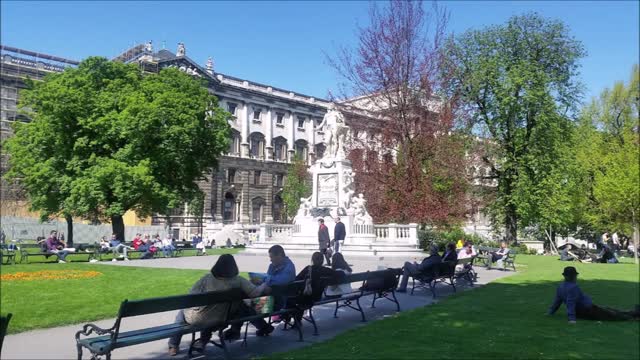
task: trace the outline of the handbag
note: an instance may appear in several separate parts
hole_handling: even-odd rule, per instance
[[[311,296],[313,292],[312,284],[311,283],[312,271],[312,267],[310,264],[309,269],[309,270],[307,278],[305,281],[305,287],[303,293],[306,296]]]

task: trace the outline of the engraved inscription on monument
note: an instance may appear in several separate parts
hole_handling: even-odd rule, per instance
[[[328,206],[338,206],[338,176],[337,172],[332,174],[318,174],[317,191],[317,207]]]

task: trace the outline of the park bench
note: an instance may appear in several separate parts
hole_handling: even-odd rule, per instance
[[[516,270],[515,263],[515,259],[517,254],[517,250],[510,249],[506,256],[501,259],[497,261],[497,264],[501,266],[505,271],[509,265],[512,267],[515,272]]]
[[[265,318],[275,315],[288,316],[294,314],[294,327],[298,330],[299,341],[303,341],[301,325],[299,318],[300,310],[296,308],[286,308],[274,312],[233,319],[230,315],[231,303],[247,299],[246,295],[239,289],[232,289],[224,292],[212,292],[147,299],[131,301],[125,300],[121,303],[115,323],[111,328],[103,329],[93,324],[86,324],[75,335],[78,360],[82,359],[83,347],[90,351],[93,359],[104,354],[109,360],[112,351],[121,348],[169,338],[176,335],[191,334],[191,342],[188,353],[191,357],[196,339],[196,333],[205,329],[204,327],[195,325],[174,323],[129,331],[120,332],[122,320],[131,317],[217,304],[228,304],[228,310],[226,319],[213,329],[218,333],[219,342],[209,341],[214,345],[223,349],[225,358],[230,358],[223,334],[224,329],[233,324],[244,323],[259,318]],[[298,282],[290,284],[272,287],[272,296],[282,295],[292,296],[303,288],[305,282]],[[99,336],[88,337],[94,333]],[[245,344],[246,340],[246,329],[245,331]]]
[[[0,354],[2,350],[2,348],[3,342],[8,330],[8,326],[12,316],[10,312],[6,317],[4,316],[0,317]]]
[[[454,278],[457,281],[461,279],[466,280],[470,286],[473,286],[477,279],[477,274],[473,268],[473,264],[475,260],[476,256],[473,257],[461,259],[458,260],[456,265],[462,265],[462,269],[455,271]]]
[[[455,279],[456,274],[455,267],[458,261],[447,261],[430,266],[424,271],[414,275],[411,275],[412,283],[411,295],[413,295],[415,288],[429,288],[432,293],[434,300],[436,297],[436,287],[437,283],[442,283],[453,287],[453,291],[456,292]]]
[[[16,264],[15,263],[16,252],[12,250],[2,249],[0,249],[0,264],[5,264],[5,260],[6,261],[6,265],[12,264]]]
[[[360,299],[365,296],[373,295],[371,308],[375,308],[375,302],[379,299],[384,298],[396,304],[398,312],[400,309],[400,305],[394,293],[399,281],[399,277],[402,273],[401,269],[385,269],[387,270],[370,271],[348,275],[344,278],[338,281],[332,282],[329,281],[323,284],[327,286],[351,283],[362,283],[361,287],[354,289],[351,293],[343,294],[338,297],[325,298],[315,302],[309,307],[305,309],[308,315],[302,318],[312,324],[314,328],[314,335],[318,335],[318,328],[313,313],[313,307],[333,303],[335,303],[334,318],[338,318],[337,313],[340,308],[344,307],[352,309],[360,312],[363,322],[367,321],[365,315],[360,303]]]
[[[50,258],[48,257],[53,256],[59,257],[55,253],[47,252],[42,251],[39,244],[23,244],[20,248],[20,263],[24,262],[29,263],[29,258],[36,256],[42,256],[46,258]],[[88,249],[88,251],[81,251],[71,252],[67,254],[67,258],[74,256],[87,256],[87,261],[91,260],[96,258],[96,251]]]

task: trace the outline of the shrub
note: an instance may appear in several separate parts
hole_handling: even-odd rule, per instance
[[[418,237],[421,248],[426,250],[432,244],[438,245],[439,250],[443,251],[448,243],[452,243],[456,244],[458,240],[471,241],[475,246],[482,245],[492,246],[490,241],[487,241],[480,236],[475,234],[467,234],[460,228],[455,228],[447,230],[440,230],[432,228],[423,229],[418,231]]]

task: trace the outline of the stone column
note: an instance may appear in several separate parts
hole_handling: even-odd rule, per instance
[[[250,110],[251,108],[249,104],[243,101],[242,106],[242,110],[240,114],[241,126],[241,157],[249,157],[249,140],[250,142],[249,135],[250,137],[249,131],[250,115],[251,117]]]
[[[315,127],[315,123],[312,117],[309,117],[308,120],[306,128],[308,133],[308,165],[313,165],[315,162]]]
[[[265,160],[273,160],[273,148],[272,144],[273,134],[273,124],[272,111],[271,107],[267,107],[266,118],[262,127],[266,129],[265,134],[265,149],[266,153]]]
[[[289,112],[289,124],[290,130],[289,128],[288,150],[288,158],[289,162],[292,162],[294,158],[295,152],[295,136],[297,123],[296,125],[295,120],[295,115],[293,112]]]

